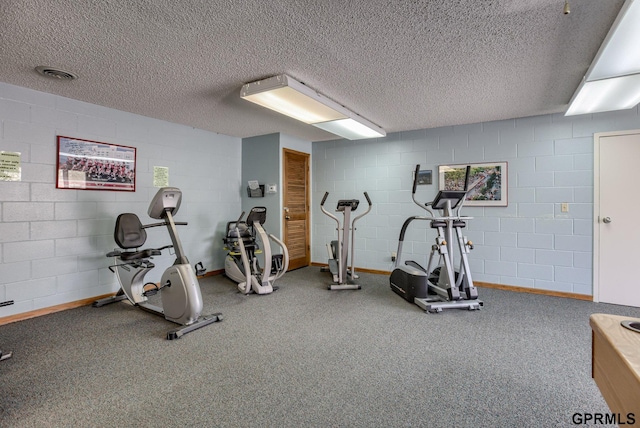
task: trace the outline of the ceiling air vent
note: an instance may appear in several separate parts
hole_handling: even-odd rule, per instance
[[[55,78],[62,80],[74,80],[78,77],[73,73],[54,68],[55,67],[43,66],[39,66],[35,68],[38,73],[46,77]]]

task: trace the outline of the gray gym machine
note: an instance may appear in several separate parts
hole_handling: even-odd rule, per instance
[[[328,212],[324,207],[329,192],[326,191],[320,205],[322,212],[334,220],[337,225],[338,240],[332,241],[327,247],[329,257],[328,264],[328,269],[332,275],[334,283],[327,287],[330,290],[361,289],[360,285],[353,283],[358,277],[355,272],[354,256],[355,252],[355,225],[356,221],[368,214],[372,208],[372,204],[367,192],[363,192],[368,204],[368,208],[364,213],[355,217],[351,222],[351,213],[356,211],[360,201],[356,199],[346,200],[338,200],[337,204],[336,211],[343,214],[342,225],[338,217]],[[348,264],[349,252],[351,252],[351,267],[349,271]]]
[[[460,191],[440,191],[431,203],[422,204],[415,199],[415,195],[420,165],[416,165],[412,194],[413,202],[428,212],[431,216],[412,216],[405,221],[401,229],[395,263],[390,278],[391,289],[408,301],[417,305],[427,312],[439,312],[448,308],[465,308],[471,310],[478,310],[484,303],[478,299],[477,290],[473,283],[467,257],[474,245],[463,235],[462,230],[472,217],[462,217],[460,213],[467,191],[470,167],[467,166],[464,189]],[[430,228],[437,230],[436,242],[432,246],[426,269],[415,261],[406,261],[404,265],[400,264],[405,233],[409,225],[416,220],[430,221]],[[460,264],[458,270],[454,266],[454,242],[457,242]],[[435,216],[432,209],[443,212],[441,216]]]
[[[182,196],[181,190],[174,187],[165,187],[158,190],[149,207],[148,214],[151,218],[163,220],[159,223],[142,225],[137,215],[132,213],[123,213],[118,216],[113,238],[120,248],[108,253],[106,257],[114,257],[116,263],[108,268],[115,272],[121,287],[115,296],[95,301],[92,306],[97,307],[127,299],[131,304],[144,310],[160,316],[183,327],[169,331],[166,336],[168,340],[177,339],[192,331],[222,320],[222,315],[218,313],[202,317],[203,302],[198,280],[184,252],[175,225],[187,225],[183,222],[175,223],[173,217],[178,211]],[[151,262],[152,257],[161,255],[163,249],[174,248],[176,259],[174,263],[163,272],[159,286],[153,282],[145,283],[144,276],[156,266]],[[159,248],[141,249],[147,238],[145,229],[159,226],[166,226],[173,244]],[[151,305],[147,297],[161,292],[162,308]]]
[[[265,207],[253,207],[248,214],[246,221],[241,221],[245,214],[244,210],[238,220],[227,223],[227,234],[223,241],[228,254],[225,260],[225,275],[237,283],[239,291],[246,295],[252,292],[256,294],[269,294],[279,288],[273,283],[285,274],[288,268],[289,260],[288,250],[285,244],[273,234],[268,234],[263,227],[266,221],[266,215],[267,211]],[[273,255],[270,240],[280,246],[282,253]],[[265,267],[260,266],[258,256],[262,252]],[[259,237],[262,247],[262,251],[255,237]]]
[[[2,351],[0,348],[0,361],[2,361],[8,359],[12,357],[12,352],[10,351]],[[14,300],[8,300],[10,301],[0,302],[0,307],[4,306],[8,306],[14,304]]]

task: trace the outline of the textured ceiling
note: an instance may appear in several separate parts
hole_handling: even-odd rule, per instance
[[[285,72],[389,131],[394,132],[563,112],[623,4],[623,0],[571,0],[571,14],[563,15],[564,0],[277,0],[1,0],[0,5],[0,81],[87,102],[242,138],[279,132],[314,141],[336,138],[331,134],[280,115],[238,98],[242,84]],[[63,81],[43,77],[33,70],[38,65],[54,66],[79,75],[78,81]]]

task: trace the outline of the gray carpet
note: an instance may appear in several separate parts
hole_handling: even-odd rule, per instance
[[[478,291],[486,306],[480,311],[452,310],[428,315],[390,291],[386,275],[361,274],[360,291],[327,291],[329,275],[312,266],[290,272],[278,282],[279,290],[267,296],[240,295],[231,281],[221,275],[200,280],[206,313],[222,312],[225,320],[170,342],[164,337],[175,325],[121,302],[100,308],[85,307],[0,326],[0,347],[14,352],[13,358],[0,363],[0,426],[6,427],[456,427],[572,426],[573,413],[610,412],[591,377],[591,332],[588,322],[589,315],[598,312],[640,317],[640,309],[482,288]]]

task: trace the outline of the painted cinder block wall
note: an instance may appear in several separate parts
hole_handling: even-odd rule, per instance
[[[0,181],[0,301],[14,300],[15,305],[0,307],[0,318],[88,298],[118,290],[115,277],[107,268],[112,261],[104,255],[114,248],[113,232],[116,216],[123,212],[135,212],[144,224],[157,221],[147,217],[148,204],[157,190],[153,185],[153,167],[158,166],[169,167],[169,184],[183,190],[183,201],[175,221],[187,221],[189,226],[180,226],[178,230],[187,256],[192,265],[201,261],[209,271],[224,267],[222,240],[225,219],[236,217],[241,209],[240,189],[241,139],[157,120],[6,84],[0,83],[0,150],[21,153],[22,179],[18,182]],[[137,148],[137,179],[135,192],[69,190],[55,189],[57,134]],[[151,281],[159,281],[162,271],[176,258],[165,251],[165,255],[154,258],[155,268],[146,277]],[[166,228],[148,229],[148,246],[159,246],[171,243]]]
[[[178,230],[192,265],[201,260],[209,270],[223,268],[224,252],[220,245],[225,223],[241,210],[242,140],[0,83],[0,150],[21,152],[22,178],[21,182],[0,182],[0,301],[14,300],[16,304],[0,308],[0,318],[116,291],[117,285],[105,254],[115,246],[112,235],[116,216],[122,212],[135,212],[146,222],[147,205],[157,190],[152,185],[153,166],[168,166],[170,185],[182,188],[185,200],[177,219],[190,224]],[[371,213],[360,221],[357,232],[356,266],[378,270],[391,270],[390,253],[396,250],[399,231],[406,216],[423,214],[411,201],[412,173],[417,163],[436,172],[439,164],[494,161],[508,161],[508,208],[465,207],[465,214],[474,216],[466,232],[475,245],[470,260],[476,281],[592,295],[593,163],[593,133],[640,128],[638,107],[627,111],[572,117],[552,115],[397,133],[377,140],[316,142],[312,144],[312,261],[326,263],[325,243],[334,238],[334,224],[320,212],[318,204],[325,190],[332,192],[326,206],[330,207],[339,198],[360,198],[364,204],[363,191],[368,191],[375,205]],[[137,147],[137,192],[110,192],[55,189],[56,134]],[[415,225],[405,241],[405,257],[424,261],[433,240],[432,232],[423,225]],[[149,246],[167,243],[167,233],[159,227],[149,233]],[[418,199],[428,201],[438,192],[436,176],[433,185],[419,187]],[[173,258],[168,255],[156,259],[157,268],[148,276],[155,281]],[[569,213],[559,211],[562,202],[569,203]],[[295,139],[296,146],[309,146]]]
[[[433,185],[418,186],[417,198],[425,202],[433,199],[438,190],[437,165],[479,162],[508,161],[508,207],[465,207],[463,214],[476,217],[468,223],[466,234],[476,245],[469,258],[474,280],[485,282],[546,290],[592,295],[593,213],[593,134],[600,132],[640,129],[640,117],[637,106],[631,110],[570,117],[558,114],[388,134],[385,138],[358,141],[338,140],[313,143],[313,238],[312,261],[326,264],[326,243],[335,238],[335,223],[320,212],[319,203],[325,191],[331,192],[326,206],[333,210],[338,198],[359,198],[365,204],[363,192],[368,191],[374,204],[373,211],[356,225],[356,266],[378,270],[392,270],[391,252],[396,251],[400,229],[406,217],[426,214],[411,201],[412,176],[416,165],[433,170]],[[435,235],[423,225],[415,221],[404,240],[405,259],[413,259],[425,264]],[[561,212],[561,203],[569,203],[569,213]]]

